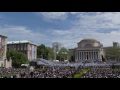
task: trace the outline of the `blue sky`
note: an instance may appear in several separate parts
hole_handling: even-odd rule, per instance
[[[57,42],[55,41],[61,42],[67,49],[77,47],[77,43],[81,40],[85,38],[91,38],[95,39],[99,41],[104,45],[102,46],[112,46],[112,42],[115,41],[119,42],[120,44],[120,12],[0,12],[0,34],[2,34],[8,36],[8,41],[21,40],[30,40],[37,44],[44,44],[51,47],[53,42]]]

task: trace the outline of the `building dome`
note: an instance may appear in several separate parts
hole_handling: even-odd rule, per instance
[[[98,43],[100,42],[94,39],[84,39],[80,41],[80,43],[89,42],[94,43]]]
[[[88,48],[97,47],[101,47],[101,43],[98,41],[94,39],[85,39],[81,40],[78,44],[78,47],[81,48]]]

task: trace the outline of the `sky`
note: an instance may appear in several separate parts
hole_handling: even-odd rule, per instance
[[[67,48],[68,49],[77,47],[77,43],[81,41],[83,39],[89,38],[91,39],[95,39],[99,41],[103,44],[104,47],[111,46],[112,46],[113,41],[115,42],[119,42],[120,44],[120,12],[0,12],[0,34],[4,35],[8,37],[8,41],[28,40],[29,40],[39,45],[41,44],[45,44],[47,46],[52,47],[52,43],[55,42],[59,42],[63,44],[65,48]]]

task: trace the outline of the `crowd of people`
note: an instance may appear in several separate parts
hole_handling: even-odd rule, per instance
[[[89,72],[87,73],[83,76],[81,77],[84,78],[120,78],[120,69],[114,69],[111,67],[105,66],[103,67],[91,67]]]
[[[42,66],[38,68],[35,68],[35,69],[31,71],[30,68],[0,68],[0,78],[68,78],[68,76],[70,76],[74,77],[74,75],[79,73],[85,69],[85,68],[89,68],[90,70],[80,78],[120,78],[120,69],[114,69],[110,66],[92,66],[88,67],[80,66],[78,67],[64,66],[65,67],[61,66],[63,67],[57,66]]]
[[[0,68],[0,74],[1,76],[0,77],[3,78],[11,78],[11,77],[12,76],[12,79],[13,78],[12,74],[13,75],[16,75],[14,76],[16,78],[67,78],[69,76],[73,76],[73,75],[78,73],[82,71],[84,69],[81,67],[79,67],[79,69],[74,68],[76,67],[63,67],[55,66],[53,67],[45,66],[41,68],[37,68],[32,71],[28,68],[8,68],[10,69],[6,68]],[[7,77],[9,76],[5,77],[3,76],[9,74],[10,74],[11,75],[11,76]]]

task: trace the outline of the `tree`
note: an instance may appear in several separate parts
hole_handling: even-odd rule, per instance
[[[75,57],[72,55],[72,51],[69,50],[68,53],[69,61],[71,62],[75,61]]]
[[[72,53],[69,49],[68,54],[68,58],[71,63],[71,61]]]
[[[37,54],[38,58],[43,58],[49,60],[53,60],[54,58],[54,53],[52,48],[48,47],[47,47],[43,44],[42,44],[38,46],[37,49]]]
[[[7,57],[8,61],[11,56],[12,60],[12,63],[13,67],[20,67],[21,64],[25,64],[28,63],[28,59],[26,55],[20,52],[16,51],[8,51],[7,53]]]
[[[101,58],[102,56],[102,61],[105,62],[106,61],[105,56],[104,58],[102,54]]]
[[[106,55],[107,60],[108,59],[115,60],[120,60],[120,48],[118,47],[110,47],[106,49],[106,54],[105,52]]]
[[[52,48],[48,47],[46,47],[46,52],[48,61],[49,60],[53,60],[54,58],[54,52]]]
[[[45,49],[46,49],[44,44],[42,44],[38,46],[37,49],[37,56],[40,58],[45,58]]]
[[[58,53],[56,58],[61,61],[66,60],[64,59],[68,59],[68,50],[65,48],[61,48],[59,52]]]

